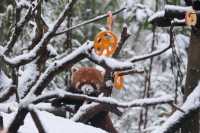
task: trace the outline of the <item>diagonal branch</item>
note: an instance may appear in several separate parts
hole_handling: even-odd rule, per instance
[[[81,23],[71,27],[61,32],[56,33],[54,36],[57,36],[68,32],[72,30],[80,27],[87,24],[92,23],[105,18],[108,17],[108,14],[105,14],[98,16],[89,20],[87,20]],[[115,15],[125,10],[127,8],[123,7],[125,8],[122,8],[112,13],[114,14],[111,15]]]
[[[106,106],[98,103],[92,103],[90,104],[83,104],[76,113],[71,119],[72,121],[85,123],[87,122],[97,114],[100,112],[104,111],[108,111],[108,109],[104,107]]]
[[[9,99],[11,95],[12,96],[14,94],[16,90],[16,86],[10,86],[10,87],[6,89],[2,92],[1,91],[0,98],[0,103],[5,101]]]
[[[66,98],[66,100],[70,99],[82,101],[86,101],[95,102],[103,104],[108,105],[115,107],[125,108],[136,107],[140,107],[153,105],[162,104],[171,103],[173,102],[173,98],[170,96],[159,97],[157,98],[152,98],[138,99],[128,102],[120,102],[113,98],[107,97],[94,97],[81,94],[72,93],[68,92],[60,91],[62,92],[56,92],[47,94],[42,96],[38,96],[37,98],[30,100],[29,98],[29,102],[35,104],[40,102],[46,100],[54,98],[61,99],[64,101]]]
[[[129,37],[130,35],[129,36],[127,29],[128,31],[127,26],[124,26],[122,31],[121,34],[121,38],[118,44],[118,46],[113,56],[113,57],[117,57],[121,50],[126,41]]]
[[[47,132],[42,124],[42,123],[38,115],[37,111],[33,106],[33,109],[30,109],[30,113],[37,128],[39,132],[40,133],[47,133]]]
[[[164,122],[160,128],[156,129],[153,133],[173,133],[177,131],[177,130],[183,126],[184,126],[183,123],[192,116],[195,112],[199,112],[200,106],[200,84],[198,84],[198,85],[194,90],[187,98],[187,99],[183,105],[182,104],[181,110],[182,110],[186,113],[184,113],[179,110],[176,111]]]
[[[171,44],[168,45],[168,46],[160,50],[155,51],[149,54],[144,55],[135,57],[131,59],[128,60],[133,63],[144,60],[157,56],[165,52],[169,49],[171,48]]]
[[[133,69],[136,67],[133,64],[133,63],[126,61],[120,61],[116,59],[109,57],[95,55],[97,54],[93,51],[95,50],[93,50],[86,53],[87,54],[87,58],[93,62],[99,65],[100,65],[106,69],[113,71],[117,71],[128,70]]]
[[[172,47],[174,39],[173,34],[173,30],[174,26],[172,23],[169,30],[170,34],[170,42],[167,47],[164,48],[160,50],[155,51],[149,54],[135,57],[129,60],[129,61],[133,63],[136,62],[151,58],[159,55],[165,52]]]
[[[17,113],[14,118],[10,125],[9,125],[8,129],[8,133],[17,133],[17,131],[22,124],[23,126],[23,122],[28,112],[28,109],[23,107],[22,107],[18,109]]]

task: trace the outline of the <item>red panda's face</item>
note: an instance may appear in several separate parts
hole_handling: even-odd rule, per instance
[[[76,91],[89,95],[90,95],[94,92],[96,92],[94,91],[100,92],[102,88],[104,85],[104,77],[101,71],[98,70],[94,68],[90,67],[84,67],[82,68],[81,68],[72,72],[71,81],[71,85],[73,89],[76,89]]]

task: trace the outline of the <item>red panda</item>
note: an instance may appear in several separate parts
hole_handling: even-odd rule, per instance
[[[107,90],[109,89],[105,87],[104,80],[104,75],[101,71],[91,67],[84,67],[82,68],[76,69],[72,68],[70,79],[70,88],[68,91],[75,93],[82,93],[88,95],[97,97],[100,93],[107,93],[106,96],[111,96],[107,94],[111,92]],[[109,132],[110,133],[118,133],[114,126],[109,115],[109,111],[105,111],[107,110],[100,112],[97,114],[86,123],[89,124],[98,128],[100,128]],[[59,98],[61,99],[56,99],[52,101],[52,105],[55,106],[59,106],[63,104],[74,105],[75,105],[75,111],[77,111],[83,103],[84,101],[73,99],[67,98],[69,99]]]
[[[105,87],[104,80],[104,73],[97,69],[92,67],[81,67],[83,68],[76,69],[72,69],[71,78],[71,91],[77,93],[81,93],[92,96],[98,96],[101,92],[105,93],[105,94],[109,92],[108,88]],[[109,132],[110,133],[118,133],[113,124],[108,113],[108,111],[104,111],[97,114],[89,121],[91,125],[105,130]],[[83,104],[76,102],[77,108],[78,108]]]
[[[77,70],[72,70],[71,79],[71,91],[74,92],[82,93],[88,95],[95,95],[95,96],[100,93],[103,89],[104,85],[104,74],[100,71],[95,68],[91,67],[82,67],[84,68],[80,68]]]

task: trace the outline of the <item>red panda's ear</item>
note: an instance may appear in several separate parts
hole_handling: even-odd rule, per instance
[[[73,73],[79,70],[78,69],[77,67],[73,67],[72,66],[71,71]]]

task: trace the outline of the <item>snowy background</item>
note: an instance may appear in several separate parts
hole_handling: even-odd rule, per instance
[[[113,32],[120,36],[123,26],[127,26],[130,36],[125,43],[119,55],[118,59],[123,61],[136,56],[151,53],[152,51],[161,49],[170,44],[169,32],[169,28],[163,28],[155,27],[148,23],[148,19],[157,11],[163,9],[165,4],[164,0],[88,0],[86,1],[78,1],[75,5],[72,12],[72,26],[104,13],[110,10],[115,11],[126,6],[126,10],[114,17]],[[144,61],[136,62],[135,65],[145,69],[145,73],[141,74],[134,74],[125,76],[125,86],[123,90],[113,90],[112,97],[122,102],[126,102],[149,97],[157,97],[171,95],[175,100],[177,105],[181,107],[183,97],[182,90],[184,86],[185,80],[187,61],[187,50],[189,43],[190,27],[180,27],[174,29],[174,39],[175,49],[173,53],[171,49],[164,53],[156,57]],[[114,125],[120,133],[151,133],[161,126],[173,112],[174,108],[167,104],[159,105],[141,108],[141,107],[122,109],[123,115],[120,117],[111,113],[110,115],[113,121]],[[106,18],[99,21],[86,25],[72,31],[72,46],[68,46],[66,42],[66,34],[61,35],[54,38],[48,43],[48,50],[50,54],[57,57],[48,59],[44,68],[51,67],[51,63],[60,58],[64,57],[83,44],[88,40],[93,41],[96,34],[105,28]],[[65,131],[87,133],[103,133],[104,131],[99,129],[69,120],[70,114],[66,112],[66,118],[56,116],[50,113],[43,111],[37,111],[42,123],[49,133],[57,133]],[[4,51],[3,47],[8,40],[14,28],[16,3],[11,0],[0,1],[0,53]],[[34,82],[42,72],[37,70],[36,62],[34,59],[31,63],[19,67],[18,72],[18,89],[19,97],[23,98],[29,87],[36,83]],[[18,39],[9,57],[14,57],[28,52],[28,48],[31,44],[31,40],[35,35],[36,23],[31,19],[26,25]],[[68,0],[47,0],[42,3],[42,16],[47,25],[51,27],[59,16]],[[18,107],[15,96],[11,96],[6,102],[0,104],[1,114],[5,123],[5,129],[9,123],[14,117]],[[69,75],[69,71],[65,71],[55,76],[45,89],[43,93],[58,90],[67,90],[66,81],[67,75]],[[12,85],[12,81],[10,77],[11,73],[10,69],[0,61],[0,94]],[[24,125],[19,130],[20,133],[36,133],[37,130],[28,113],[25,119]],[[85,59],[75,65],[76,67],[87,66],[94,66],[95,64]],[[63,31],[67,26],[67,20],[66,18],[57,31]],[[172,0],[171,4],[176,4],[180,5],[184,3],[178,0],[174,1]],[[23,9],[22,14],[25,15],[27,9]],[[22,0],[15,0],[25,5]]]

